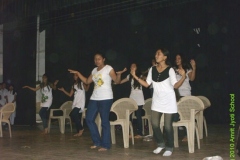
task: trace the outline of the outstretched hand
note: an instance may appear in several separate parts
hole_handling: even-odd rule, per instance
[[[56,86],[59,81],[60,80],[55,80],[54,85]]]
[[[64,91],[64,88],[62,87],[61,88],[57,88],[59,89],[57,90]]]
[[[28,86],[24,86],[21,88],[28,88]]]
[[[79,72],[75,70],[69,69],[68,70],[69,72],[74,74],[78,74]]]
[[[126,70],[127,72],[127,68],[125,68],[121,71],[116,72],[116,74],[121,74],[125,72]]]

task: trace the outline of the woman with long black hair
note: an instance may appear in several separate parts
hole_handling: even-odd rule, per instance
[[[36,92],[37,90],[41,90],[40,91],[42,95],[41,102],[40,107],[41,105],[41,108],[39,112],[39,114],[42,120],[44,131],[43,135],[48,133],[48,127],[47,123],[48,119],[48,110],[49,108],[52,104],[53,97],[52,94],[52,89],[56,90],[56,86],[58,82],[58,80],[56,80],[53,84],[48,80],[49,78],[47,74],[44,74],[42,77],[42,81],[40,85],[35,88],[33,87],[27,86],[23,86],[23,88],[27,88],[31,90]]]
[[[74,82],[73,84],[70,92],[67,92],[63,87],[61,88],[57,88],[65,94],[71,98],[74,93],[74,98],[72,107],[72,111],[70,112],[70,116],[71,118],[74,122],[76,126],[77,134],[73,135],[76,136],[80,136],[82,135],[84,130],[82,125],[81,122],[82,112],[84,112],[85,104],[85,99],[86,101],[85,95],[85,91],[88,91],[89,87],[89,85],[84,84],[79,78],[77,74],[74,74],[73,79],[74,77]]]
[[[142,89],[142,85],[135,79],[133,77],[130,73],[127,77],[121,80],[120,84],[122,84],[129,81],[131,84],[131,90],[129,98],[131,98],[136,101],[136,102],[138,106],[138,110],[135,112],[137,120],[137,135],[133,137],[136,138],[142,138],[143,135],[142,130],[143,130],[142,125],[142,109],[144,104],[144,95]],[[140,73],[138,67],[136,63],[132,63],[130,69],[130,70],[135,69],[136,71],[136,76],[140,77],[141,78],[142,76],[141,71]]]

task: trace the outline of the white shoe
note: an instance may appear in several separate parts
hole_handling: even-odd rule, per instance
[[[153,153],[158,154],[160,153],[162,149],[163,149],[165,148],[157,147],[153,152]]]
[[[172,154],[172,152],[170,151],[165,151],[163,155],[164,156],[171,156]]]

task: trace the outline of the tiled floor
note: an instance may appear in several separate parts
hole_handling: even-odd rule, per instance
[[[77,160],[81,159],[88,160],[136,160],[142,159],[147,160],[163,159],[183,160],[201,160],[205,157],[219,155],[225,160],[230,160],[229,155],[229,131],[227,125],[208,125],[209,132],[209,136],[201,141],[201,149],[195,149],[195,153],[188,153],[188,147],[186,142],[179,141],[179,148],[175,148],[172,157],[163,157],[162,154],[156,155],[152,153],[156,146],[154,141],[145,142],[141,139],[136,139],[134,147],[130,142],[130,147],[124,150],[123,145],[121,130],[116,131],[117,142],[109,151],[103,152],[99,152],[95,149],[91,149],[89,148],[92,144],[88,130],[86,126],[82,137],[73,137],[73,133],[70,132],[69,126],[66,126],[66,133],[62,135],[59,131],[58,125],[54,124],[51,129],[51,133],[47,135],[41,135],[40,132],[41,125],[33,126],[12,126],[12,138],[9,138],[8,130],[5,127],[3,133],[3,138],[0,138],[0,160],[46,160],[44,159],[53,160]],[[235,159],[240,159],[237,155]]]

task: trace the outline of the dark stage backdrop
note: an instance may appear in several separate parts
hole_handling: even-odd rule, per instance
[[[46,13],[41,15],[41,30],[46,30],[46,71],[51,77],[52,81],[59,79],[58,87],[64,87],[69,90],[72,83],[72,75],[67,72],[68,68],[79,70],[83,75],[88,76],[91,72],[94,66],[93,59],[93,54],[97,52],[101,52],[105,54],[107,58],[107,63],[113,66],[116,71],[130,66],[131,62],[137,62],[140,66],[140,70],[147,70],[151,65],[151,60],[154,56],[156,50],[160,47],[168,48],[171,54],[170,59],[173,64],[176,53],[184,53],[188,60],[195,59],[197,64],[197,75],[195,81],[191,83],[193,95],[203,95],[209,98],[212,104],[204,113],[208,123],[229,123],[229,93],[235,93],[237,97],[238,91],[235,86],[237,79],[239,79],[239,74],[233,74],[234,67],[237,67],[237,59],[232,58],[237,54],[238,38],[239,32],[236,23],[239,27],[239,21],[234,18],[237,11],[235,8],[235,3],[224,3],[219,1],[211,0],[209,1],[200,1],[170,6],[165,8],[159,7],[149,9],[133,10],[130,9],[120,13],[116,12],[102,15],[100,10],[98,14],[87,17],[76,16],[78,11],[77,9],[72,9],[72,15],[63,11]],[[18,45],[18,47],[4,49],[4,62],[5,66],[4,75],[4,80],[8,79],[6,68],[13,66],[6,62],[12,60],[19,70],[16,74],[10,74],[18,85],[29,84],[34,86],[35,80],[35,57],[31,55],[35,50],[35,44],[36,35],[34,29],[27,29],[27,36],[23,31],[19,31],[22,38],[17,40],[4,37],[4,45]],[[34,93],[19,89],[18,103],[19,109],[19,118],[25,110],[32,111],[30,105],[34,105],[35,97]],[[113,86],[115,99],[129,96],[130,92],[129,84]],[[65,95],[58,91],[54,91],[54,100],[52,108],[58,108],[64,101],[69,100]],[[14,54],[20,54],[18,58],[14,60],[6,54]],[[150,94],[148,89],[144,89],[145,99],[149,98]],[[200,28],[200,34],[195,33],[194,28]],[[87,101],[92,91],[92,87],[87,93]],[[10,37],[14,36],[14,32],[9,32]],[[123,75],[123,79],[127,76],[128,72]],[[20,117],[17,121],[24,122]],[[228,9],[228,13],[222,11]]]
[[[36,108],[35,106],[36,102],[35,97],[35,92],[26,89],[22,89],[22,86],[27,85],[35,87],[36,83],[35,79],[36,71],[36,59],[35,55],[36,51],[36,17],[32,17],[23,21],[17,21],[14,23],[4,25],[4,30],[3,35],[4,39],[3,44],[3,51],[4,55],[3,57],[4,67],[3,65],[4,81],[7,83],[12,83],[15,87],[17,94],[17,102],[16,100],[17,105],[16,112],[17,112],[15,120],[15,124],[22,125],[34,125],[36,122]],[[24,28],[25,25],[30,23],[33,25],[28,28]]]

